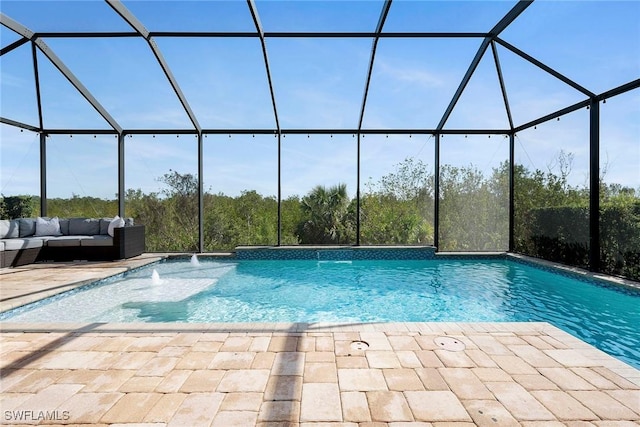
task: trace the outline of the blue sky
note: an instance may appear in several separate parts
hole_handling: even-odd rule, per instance
[[[640,1],[549,1],[537,0],[500,37],[597,94],[640,77]],[[372,42],[369,38],[267,38],[267,47],[281,128],[357,128]],[[203,129],[275,128],[275,123],[260,44],[258,38],[159,38],[155,39]],[[364,118],[363,128],[435,128],[480,44],[481,38],[435,39],[383,39],[379,41]],[[164,129],[191,128],[191,124],[147,44],[140,38],[101,38],[79,39],[44,38],[45,42],[125,129]],[[88,196],[112,198],[117,190],[117,145],[114,136],[53,135],[48,140],[49,197]],[[269,196],[277,193],[276,138],[263,135],[208,135],[204,148],[204,188],[233,196],[248,188]],[[306,194],[314,185],[346,182],[352,196],[356,187],[356,139],[350,135],[287,135],[282,141],[282,196]],[[256,1],[264,31],[374,31],[383,1]],[[393,1],[384,31],[449,31],[488,32],[516,2],[510,1]],[[254,31],[253,23],[245,1],[126,1],[122,2],[151,31]],[[608,171],[605,180],[640,189],[640,89],[601,104],[602,167]],[[575,155],[571,179],[574,186],[588,183],[588,111],[584,109],[518,134],[515,159],[531,169],[551,168],[561,150]],[[583,95],[499,45],[498,52],[516,126],[584,99]],[[131,31],[130,27],[103,1],[1,1],[1,12],[34,31]],[[126,187],[159,192],[158,178],[172,169],[182,173],[197,173],[196,139],[186,135],[136,135],[126,140]],[[108,129],[108,125],[39,51],[38,58],[45,128]],[[444,128],[508,128],[493,58],[489,49]],[[6,195],[39,193],[38,135],[1,125],[1,193]],[[37,112],[30,44],[26,44],[0,58],[1,116],[37,126]],[[382,136],[364,137],[362,147],[362,183],[389,173],[405,158],[415,156],[432,167],[434,142],[432,136]],[[442,164],[473,165],[487,172],[509,156],[507,140],[498,136],[443,137]],[[0,39],[3,47],[20,38],[2,25]]]

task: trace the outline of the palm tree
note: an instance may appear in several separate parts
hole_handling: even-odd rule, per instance
[[[341,183],[329,188],[319,185],[312,189],[310,193],[301,199],[301,207],[305,220],[298,225],[298,234],[302,244],[333,244],[350,243],[353,237],[353,222],[349,210],[350,201],[347,194],[346,184]]]

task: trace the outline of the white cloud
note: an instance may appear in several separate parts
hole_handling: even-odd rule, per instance
[[[416,85],[423,88],[438,88],[444,86],[446,81],[445,77],[432,72],[423,67],[418,68],[405,65],[392,64],[392,63],[382,60],[376,60],[374,67],[374,70],[382,74],[385,78],[389,78],[405,85]]]

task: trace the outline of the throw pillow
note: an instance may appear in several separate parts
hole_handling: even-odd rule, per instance
[[[14,220],[9,220],[9,226],[8,230],[3,238],[8,238],[6,239],[14,238],[18,238],[19,236],[19,220],[17,219],[12,219]]]
[[[89,236],[96,235],[100,234],[100,220],[95,218],[71,218],[69,224],[69,235],[78,235]]]
[[[0,239],[2,239],[6,237],[9,233],[11,226],[11,221],[9,220],[0,220]]]
[[[36,217],[36,227],[35,236],[58,236],[62,235],[60,230],[60,226],[58,217],[47,219],[40,217]]]
[[[112,237],[114,237],[114,229],[124,227],[125,223],[124,219],[120,218],[119,216],[115,216],[111,222],[109,223],[108,230],[108,235]]]
[[[35,234],[36,224],[36,218],[21,218],[17,220],[19,224],[19,238],[32,236]]]

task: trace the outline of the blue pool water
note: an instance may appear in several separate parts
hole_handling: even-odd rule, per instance
[[[166,261],[131,272],[122,277],[0,314],[0,320],[31,322],[354,322],[425,322],[430,321],[469,322],[546,321],[639,368],[640,364],[640,291],[578,279],[507,259],[463,260],[441,259],[418,261],[219,261],[202,259],[198,268],[185,261]],[[159,282],[151,279],[153,268],[159,273]]]

